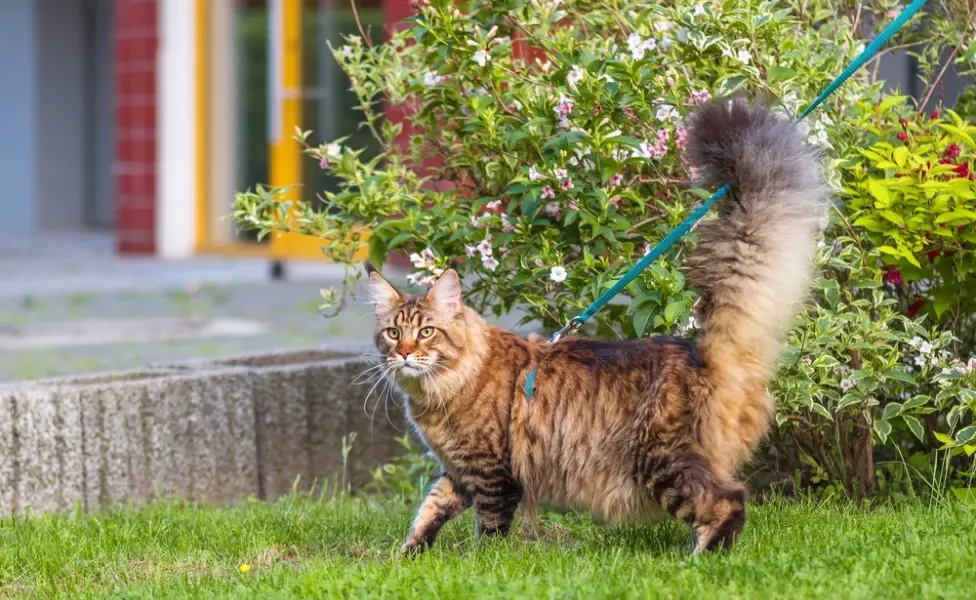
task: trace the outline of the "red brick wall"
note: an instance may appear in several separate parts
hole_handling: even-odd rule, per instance
[[[117,231],[117,251],[121,254],[153,254],[155,250],[156,172],[156,82],[158,35],[157,22],[157,0],[115,0],[115,68],[116,102],[115,178]]]

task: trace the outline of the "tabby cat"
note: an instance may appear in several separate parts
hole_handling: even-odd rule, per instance
[[[446,521],[473,505],[479,535],[506,534],[520,503],[529,516],[543,502],[588,510],[609,521],[636,519],[665,511],[689,524],[695,537],[695,552],[730,547],[745,524],[747,488],[734,477],[769,428],[775,405],[765,386],[775,371],[782,339],[804,298],[811,276],[812,259],[827,201],[818,156],[795,127],[762,103],[736,99],[706,103],[692,114],[689,124],[689,157],[708,184],[732,183],[735,194],[719,203],[718,218],[700,224],[698,245],[687,261],[689,282],[701,293],[701,331],[695,340],[665,337],[606,342],[572,337],[552,344],[526,339],[486,323],[475,311],[463,305],[459,277],[453,269],[444,272],[424,297],[402,294],[368,263],[369,287],[376,314],[375,342],[406,401],[407,415],[442,465],[442,472],[420,507],[404,545],[406,553],[430,546]],[[537,366],[533,397],[525,397],[526,375]]]

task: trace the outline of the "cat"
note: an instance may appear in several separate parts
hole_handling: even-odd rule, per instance
[[[444,523],[473,505],[477,536],[508,533],[519,504],[531,519],[539,502],[587,510],[608,521],[635,520],[665,512],[690,524],[695,553],[731,547],[745,525],[747,489],[735,477],[770,427],[775,405],[765,386],[774,373],[785,332],[805,299],[812,275],[813,256],[828,201],[819,156],[797,128],[762,102],[738,98],[701,104],[689,117],[688,155],[707,185],[733,184],[734,196],[717,203],[718,218],[699,224],[699,243],[687,259],[688,281],[700,292],[700,331],[695,339],[657,337],[610,342],[570,337],[549,345],[534,335],[530,340],[489,324],[464,304],[457,270],[447,269],[424,296],[402,294],[367,261],[368,287],[376,312],[375,343],[404,398],[408,417],[443,469],[419,508],[402,551],[412,553],[431,546]],[[525,393],[526,376],[535,367],[537,371],[531,401]]]

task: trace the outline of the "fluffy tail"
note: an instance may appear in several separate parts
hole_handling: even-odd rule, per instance
[[[709,102],[691,116],[688,145],[690,159],[700,170],[706,182],[715,185],[732,184],[734,194],[717,202],[719,218],[699,225],[699,244],[688,260],[688,280],[702,295],[702,331],[698,339],[699,351],[716,386],[751,395],[757,388],[761,391],[773,373],[789,323],[804,301],[811,278],[813,254],[828,201],[817,151],[805,143],[804,137],[791,122],[774,114],[767,105],[737,99]]]

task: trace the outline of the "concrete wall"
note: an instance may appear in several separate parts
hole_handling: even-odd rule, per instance
[[[34,199],[36,194],[35,167],[35,143],[36,101],[34,40],[35,4],[33,0],[2,0],[0,4],[0,77],[2,84],[0,95],[0,178],[3,184],[0,194],[0,231],[24,232],[34,229],[35,217]]]
[[[364,412],[363,401],[369,388],[353,382],[366,366],[357,355],[320,349],[164,366],[152,370],[0,386],[0,515],[63,510],[79,505],[87,511],[129,502],[140,504],[171,496],[204,502],[227,503],[254,496],[270,500],[290,492],[299,477],[299,490],[313,490],[313,481],[337,481],[346,473],[353,488],[368,481],[370,471],[400,450],[394,438],[406,430],[401,415],[392,411],[390,423],[381,407],[375,420]],[[344,469],[342,439],[351,432],[358,434]]]

